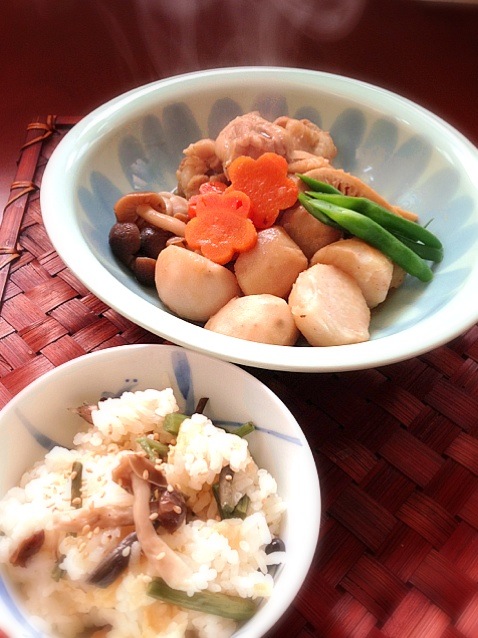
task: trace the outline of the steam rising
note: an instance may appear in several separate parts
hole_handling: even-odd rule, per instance
[[[112,7],[115,3],[96,3],[96,10],[108,29],[117,47],[116,53],[124,62],[125,68],[132,78],[139,75],[138,61],[135,53],[138,48],[145,50],[151,66],[150,73],[152,79],[205,68],[244,65],[294,65],[294,53],[304,37],[319,45],[335,42],[347,36],[356,26],[360,19],[367,0],[136,0],[131,6],[131,23],[140,37],[136,39],[125,33]]]

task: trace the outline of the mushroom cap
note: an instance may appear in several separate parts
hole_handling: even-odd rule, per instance
[[[162,194],[155,192],[135,192],[126,194],[117,201],[114,207],[114,211],[118,222],[136,222],[138,215],[137,210],[139,206],[148,206],[159,212],[166,213],[166,205]]]

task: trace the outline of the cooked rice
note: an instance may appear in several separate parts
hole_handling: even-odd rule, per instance
[[[164,416],[179,409],[171,389],[124,393],[121,397],[101,401],[92,415],[94,425],[74,438],[75,450],[56,447],[23,476],[19,487],[12,488],[0,502],[0,562],[6,564],[13,580],[21,586],[29,612],[46,632],[67,638],[76,636],[87,627],[111,625],[107,638],[179,637],[187,634],[207,638],[220,638],[232,635],[236,627],[235,621],[181,608],[150,598],[146,591],[147,585],[155,576],[137,541],[132,546],[128,570],[105,590],[86,583],[86,579],[99,563],[132,528],[83,529],[79,534],[58,532],[58,521],[75,517],[93,507],[111,508],[131,505],[134,497],[110,478],[122,455],[142,451],[136,438],[146,435],[170,443],[173,437],[162,429]],[[190,594],[200,591],[220,592],[259,600],[271,596],[273,581],[267,567],[284,560],[283,551],[266,555],[265,548],[278,533],[285,505],[278,494],[275,480],[266,470],[258,468],[250,454],[247,441],[216,427],[203,415],[197,414],[184,421],[167,459],[161,467],[169,483],[185,495],[189,508],[196,516],[173,533],[159,532],[162,538],[192,569],[192,576],[179,587]],[[226,464],[234,470],[233,486],[237,502],[245,492],[250,498],[248,517],[220,520],[211,487]],[[45,542],[41,550],[23,567],[9,565],[10,557],[20,543],[39,530],[45,530]],[[71,468],[74,461],[82,462],[82,507],[76,510],[71,504]],[[53,578],[54,569],[62,569],[62,578]]]

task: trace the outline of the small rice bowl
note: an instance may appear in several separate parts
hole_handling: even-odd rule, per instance
[[[10,489],[0,502],[0,560],[22,592],[26,607],[39,629],[47,634],[73,638],[86,630],[88,636],[115,638],[134,638],[194,636],[212,638],[231,636],[238,626],[235,620],[177,606],[154,598],[147,593],[148,586],[158,575],[143,552],[139,541],[132,542],[127,569],[106,588],[87,583],[88,577],[135,526],[95,524],[94,512],[127,511],[133,507],[135,496],[113,479],[114,472],[122,458],[144,453],[137,438],[146,437],[170,446],[168,456],[158,466],[170,486],[184,495],[188,511],[187,520],[173,533],[158,527],[158,535],[187,566],[189,575],[174,587],[190,595],[200,592],[220,593],[253,600],[258,604],[271,595],[274,584],[271,566],[285,561],[285,551],[271,551],[270,542],[279,535],[286,504],[277,492],[277,482],[265,469],[258,467],[250,453],[247,440],[216,426],[204,414],[195,414],[183,421],[176,437],[162,428],[166,415],[179,411],[173,389],[124,392],[121,396],[99,401],[91,412],[92,423],[76,434],[73,449],[56,446],[39,462],[24,474],[19,485]],[[235,503],[246,493],[248,498],[247,517],[221,518],[212,487],[225,465],[232,470]],[[42,529],[45,538],[39,550],[27,559],[25,566],[11,564],[11,558],[26,541]],[[81,463],[81,506],[72,502],[72,468],[74,463]],[[72,534],[69,524],[82,525]]]

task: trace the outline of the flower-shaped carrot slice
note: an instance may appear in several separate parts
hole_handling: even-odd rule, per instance
[[[194,195],[189,199],[189,203],[188,214],[190,218],[195,217],[196,213],[196,204],[197,200],[200,195],[205,194],[212,192],[222,193],[226,190],[227,186],[223,182],[217,181],[210,181],[204,183],[200,185],[199,190],[199,195]]]
[[[271,227],[278,217],[279,212],[294,205],[298,196],[298,185],[288,177],[288,165],[286,159],[274,153],[265,153],[256,159],[246,156],[241,156],[235,159],[228,168],[228,172],[231,183],[230,190],[238,190],[247,194],[251,201],[251,209],[250,216],[256,228],[261,229]]]
[[[200,250],[203,255],[216,263],[224,265],[230,261],[236,253],[244,252],[255,246],[257,239],[257,231],[248,216],[250,211],[250,201],[248,196],[241,192],[231,191],[224,193],[210,192],[197,196],[195,203],[195,215],[186,225],[185,236],[188,246],[194,250]]]

